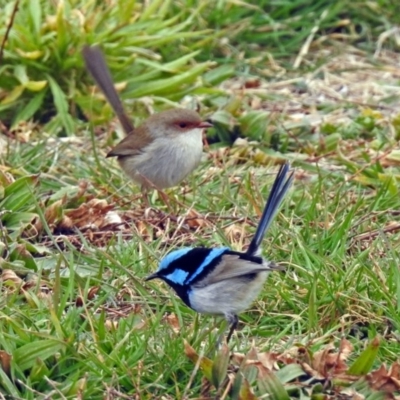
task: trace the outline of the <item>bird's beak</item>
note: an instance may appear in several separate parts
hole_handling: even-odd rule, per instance
[[[145,281],[147,281],[158,278],[158,274],[157,273],[158,272],[154,273],[145,278]]]
[[[211,122],[207,121],[205,121],[201,122],[198,126],[200,128],[206,129],[214,126],[213,125]]]

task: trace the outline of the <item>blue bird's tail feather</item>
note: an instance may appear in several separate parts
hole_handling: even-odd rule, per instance
[[[293,171],[288,175],[290,167],[289,163],[285,163],[280,167],[266,203],[259,225],[246,253],[249,255],[256,255],[256,254],[266,232],[274,218],[293,180]]]

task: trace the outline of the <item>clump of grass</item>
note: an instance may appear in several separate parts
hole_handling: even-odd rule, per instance
[[[5,150],[0,147],[0,258],[2,295],[0,301],[0,385],[2,393],[14,398],[83,397],[193,398],[201,395],[252,398],[255,394],[296,398],[340,386],[325,369],[321,385],[313,379],[296,381],[305,372],[299,367],[319,354],[332,355],[328,343],[351,343],[350,372],[363,375],[398,358],[399,307],[398,236],[398,118],[389,106],[397,100],[390,87],[383,97],[386,107],[377,113],[359,93],[369,93],[347,74],[346,85],[357,92],[354,97],[335,102],[326,101],[337,86],[321,84],[325,72],[267,86],[260,65],[273,54],[283,64],[294,57],[318,21],[315,45],[342,34],[343,40],[368,48],[367,36],[375,37],[391,26],[392,6],[385,2],[363,5],[357,2],[344,9],[344,1],[328,7],[326,2],[294,2],[280,7],[265,3],[209,2],[162,2],[157,0],[143,4],[131,1],[96,6],[90,3],[22,3],[1,65],[3,98],[0,113],[13,126],[34,116],[39,125],[23,124]],[[233,137],[248,136],[228,150],[219,143],[207,148],[208,158],[183,185],[168,192],[177,215],[169,218],[144,208],[138,193],[113,163],[102,158],[105,141],[99,134],[89,143],[80,111],[97,123],[110,119],[111,111],[100,96],[93,95],[78,49],[86,43],[101,43],[117,82],[122,82],[123,96],[143,99],[129,107],[147,114],[145,96],[153,94],[159,108],[186,95],[201,97],[203,109],[215,113],[215,140],[230,144]],[[215,344],[225,327],[221,319],[195,315],[163,284],[144,284],[143,277],[156,269],[158,260],[172,248],[187,245],[228,245],[240,251],[249,241],[270,186],[272,165],[286,158],[296,167],[296,181],[288,201],[276,219],[263,245],[264,257],[286,265],[286,273],[271,274],[256,304],[240,316],[241,324],[232,342],[234,352],[255,357],[266,352],[281,356],[290,354],[293,347],[303,351],[303,363],[289,368],[279,361],[280,371],[265,371],[261,380],[247,363],[231,365],[226,347],[216,353]],[[349,390],[368,396],[377,396],[361,377]],[[46,139],[42,131],[76,134],[77,138]],[[189,356],[187,340],[197,356],[202,354],[212,362],[204,365]],[[210,53],[213,61],[225,51],[215,70],[200,61]],[[246,56],[241,59],[237,51],[218,39],[227,35]],[[167,210],[154,192],[149,204],[162,211]],[[383,72],[366,63],[370,82]],[[374,8],[387,7],[381,18],[370,13]],[[311,70],[320,62],[319,53],[309,59]],[[217,86],[234,73],[241,77]],[[8,16],[12,7],[7,3],[1,18]],[[307,117],[318,113],[318,124]],[[272,17],[275,31],[267,29]],[[222,393],[231,381],[233,390]],[[339,60],[350,72],[352,66]]]
[[[22,0],[15,16],[3,57],[1,89],[4,93],[0,110],[3,121],[14,127],[20,122],[33,118],[42,123],[46,131],[70,135],[77,131],[77,119],[84,114],[91,117],[93,109],[99,112],[99,101],[93,105],[92,93],[88,85],[89,79],[83,68],[81,50],[84,44],[100,43],[104,49],[112,72],[116,69],[123,72],[115,77],[118,83],[122,81],[130,98],[154,95],[171,96],[171,100],[180,99],[199,85],[197,81],[210,66],[209,62],[193,63],[198,51],[190,48],[206,34],[212,37],[212,31],[191,29],[192,12],[180,21],[179,16],[170,16],[159,1],[154,1],[149,8],[132,0],[100,5],[85,3],[51,3],[36,1],[29,2]],[[2,18],[4,33],[14,4],[8,2],[4,7]],[[177,44],[184,39],[186,44],[185,54],[175,52]],[[196,7],[191,11],[196,14]]]
[[[29,185],[7,185],[3,206],[21,205],[1,217],[6,246],[1,253],[3,270],[14,270],[18,278],[3,275],[1,322],[4,334],[1,343],[2,349],[11,356],[10,373],[2,376],[2,389],[16,397],[43,396],[58,392],[69,398],[84,393],[91,396],[143,393],[150,397],[168,396],[177,397],[186,390],[194,366],[185,356],[183,338],[197,351],[202,348],[213,359],[212,350],[224,327],[222,320],[204,316],[198,317],[184,305],[163,284],[144,285],[142,278],[156,269],[158,260],[173,246],[200,244],[211,246],[226,244],[238,249],[243,248],[254,229],[260,207],[270,188],[270,180],[264,167],[253,160],[234,163],[228,157],[225,164],[205,164],[196,172],[192,182],[178,194],[178,199],[207,218],[180,230],[172,219],[166,226],[156,219],[131,220],[129,231],[119,230],[99,247],[90,231],[57,232],[51,215],[60,217],[89,198],[85,196],[64,202],[55,214],[47,212],[62,194],[64,184],[51,175],[41,178],[24,178]],[[398,196],[390,193],[386,184],[376,184],[377,189],[362,186],[355,180],[345,181],[351,175],[321,167],[319,175],[297,169],[296,182],[289,200],[274,223],[263,245],[265,257],[280,262],[287,267],[287,273],[271,275],[261,296],[249,311],[241,315],[240,329],[233,342],[237,351],[248,351],[253,341],[259,351],[271,348],[284,351],[297,343],[313,345],[313,351],[318,351],[330,340],[344,334],[355,346],[355,353],[361,353],[364,339],[380,334],[382,339],[374,366],[383,360],[395,361],[398,345],[390,339],[399,328],[397,294],[398,290],[397,249],[389,244],[393,215],[385,211],[399,208]],[[41,235],[27,238],[23,236],[24,216],[35,214],[45,228]],[[194,375],[188,394],[196,397],[202,389],[200,375]],[[208,173],[210,166],[218,170],[198,188],[197,182]],[[92,160],[75,152],[81,166],[91,164]],[[52,163],[49,158],[39,157],[42,163]],[[100,195],[93,187],[87,194]],[[49,187],[55,192],[49,197]]]
[[[7,126],[14,128],[21,122],[33,118],[42,124],[47,132],[71,136],[79,126],[77,119],[95,119],[100,114],[108,120],[111,109],[102,110],[102,103],[92,97],[80,53],[83,44],[102,44],[111,68],[126,97],[139,98],[150,95],[158,96],[158,100],[164,103],[181,101],[185,95],[204,95],[212,84],[232,76],[234,67],[241,74],[247,75],[253,66],[261,67],[267,61],[268,55],[291,61],[309,39],[328,40],[343,37],[348,43],[357,42],[372,50],[370,39],[389,31],[393,24],[395,9],[388,3],[356,3],[336,2],[333,6],[324,0],[316,2],[301,0],[282,6],[274,6],[268,3],[240,4],[227,0],[215,4],[208,1],[174,3],[155,0],[145,5],[132,0],[99,5],[88,3],[49,3],[21,0],[4,52],[2,70],[0,116]],[[14,4],[5,1],[1,18],[3,28],[1,32],[5,34]],[[207,76],[206,72],[211,66],[210,60],[217,60],[222,64],[230,64],[229,68],[216,68],[213,74]],[[390,46],[390,34],[384,44]],[[245,52],[247,58],[240,57],[241,51]],[[133,109],[137,112],[141,108],[136,105]]]

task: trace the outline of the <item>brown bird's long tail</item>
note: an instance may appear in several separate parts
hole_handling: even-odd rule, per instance
[[[82,52],[83,57],[85,61],[86,67],[104,94],[117,116],[126,134],[130,134],[134,129],[134,126],[131,120],[126,113],[121,100],[114,86],[112,78],[101,49],[97,46],[84,46]]]

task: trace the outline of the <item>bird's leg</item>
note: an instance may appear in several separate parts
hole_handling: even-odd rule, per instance
[[[164,203],[167,207],[169,211],[173,213],[173,210],[168,198],[167,194],[158,188],[149,180],[144,176],[140,174],[140,177],[142,181],[142,185],[141,187],[142,193],[144,198],[145,206],[150,207],[149,195],[148,192],[150,188],[157,190],[157,191]]]
[[[142,184],[141,187],[142,199],[144,203],[145,208],[150,208],[150,206],[149,195],[147,186]]]
[[[173,215],[174,211],[170,203],[168,196],[164,191],[157,189],[158,192],[165,205],[166,205],[169,211],[170,211]]]
[[[226,340],[226,344],[228,344],[231,337],[235,329],[237,328],[238,324],[238,316],[234,314],[226,314],[225,317],[230,327]],[[220,348],[222,344],[224,341],[224,332],[222,332],[219,336],[217,341],[216,344],[216,349]]]
[[[227,343],[229,343],[229,341],[235,329],[237,328],[238,324],[238,316],[234,314],[231,314],[227,316],[228,323],[231,325],[227,336]]]

